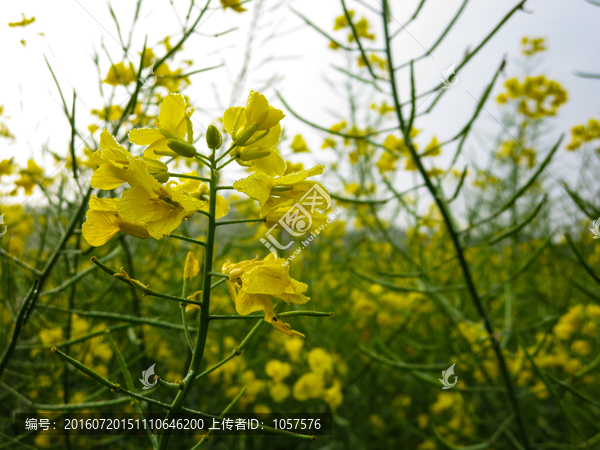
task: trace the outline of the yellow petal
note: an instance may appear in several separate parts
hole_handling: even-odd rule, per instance
[[[105,190],[112,190],[126,182],[126,170],[115,166],[111,164],[101,164],[96,170],[93,175],[90,183],[92,187]]]
[[[272,148],[269,155],[252,161],[253,165],[247,169],[250,171],[256,171],[264,173],[270,176],[280,176],[284,174],[286,169],[286,164],[284,160],[276,149]]]
[[[246,117],[244,113],[241,114],[239,113],[245,109],[242,107],[230,107],[225,111],[223,119],[224,119],[224,126],[228,133],[232,136],[236,135],[240,128],[244,126],[246,122]],[[239,114],[238,122],[236,125],[235,121]],[[233,128],[235,124],[235,129]]]
[[[117,213],[117,205],[118,199],[113,199],[109,198],[105,199],[98,198],[96,195],[92,195],[89,200],[89,206],[90,210],[99,211],[110,212],[116,215]]]
[[[272,303],[269,296],[264,294],[249,294],[242,289],[237,295],[236,304],[236,311],[241,315],[247,315],[253,312],[263,310],[265,311],[265,321],[270,322],[274,315]]]
[[[158,119],[162,128],[172,133],[176,133],[181,120],[185,118],[187,106],[184,97],[180,94],[169,94],[163,101],[160,108],[160,113]]]
[[[164,202],[152,202],[150,193],[142,186],[136,186],[124,192],[117,205],[119,216],[125,220],[132,222],[148,222],[152,220],[160,220],[160,218],[168,216],[175,207]]]
[[[247,101],[245,113],[246,115],[246,119],[249,124],[259,123],[259,124],[266,120],[269,114],[269,104],[265,96],[256,91],[252,90],[249,95]]]
[[[100,149],[102,157],[105,160],[122,165],[126,165],[132,156],[125,148],[121,146],[107,129],[104,129],[101,134],[100,139]]]
[[[139,145],[150,145],[160,139],[165,139],[158,129],[144,128],[138,128],[136,129],[132,129],[129,133],[129,140],[133,143]]]
[[[184,279],[190,279],[197,276],[200,270],[199,263],[195,256],[194,256],[193,252],[189,251],[186,258],[184,268]]]
[[[225,198],[217,194],[216,205],[216,219],[221,218],[228,214],[229,208],[229,204]],[[208,202],[201,207],[203,211],[209,212],[210,206]]]
[[[82,227],[82,234],[86,241],[92,246],[97,247],[105,244],[120,231],[119,226],[119,219],[114,215],[110,213],[101,211],[95,211],[89,210],[86,215],[87,220]]]
[[[233,186],[237,191],[241,192],[258,201],[261,206],[269,199],[271,189],[274,185],[274,179],[265,174],[258,172],[246,178],[234,182]]]
[[[250,293],[276,295],[284,294],[285,289],[290,285],[289,267],[278,263],[273,263],[267,262],[262,265],[254,268],[242,276],[243,288],[246,292]]]
[[[163,153],[168,153],[172,156],[179,156],[178,154],[169,149],[168,144],[168,139],[163,137],[163,138],[157,140],[145,149],[143,154],[145,158],[154,159],[159,159],[167,155],[161,154]],[[156,151],[160,151],[162,153],[157,155]]]
[[[182,223],[186,216],[186,212],[180,208],[178,208],[171,211],[168,216],[160,219],[159,221],[147,223],[147,228],[150,235],[156,239],[160,239],[166,235],[168,235],[178,227]]]

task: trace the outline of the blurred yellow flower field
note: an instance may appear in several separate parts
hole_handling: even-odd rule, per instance
[[[11,105],[0,106],[0,427],[0,449],[366,449],[467,450],[600,448],[600,124],[598,116],[571,120],[570,102],[591,103],[543,62],[555,43],[545,36],[534,36],[521,24],[510,28],[515,51],[469,72],[499,33],[528,12],[525,2],[508,5],[477,43],[466,48],[454,33],[466,33],[464,0],[432,41],[408,33],[427,9],[426,2],[335,1],[335,13],[307,12],[296,2],[211,0],[171,6],[177,29],[156,33],[161,23],[146,4],[106,5],[118,50],[102,44],[89,62],[98,75],[99,97],[66,86],[52,61],[44,61],[49,89],[58,97],[51,114],[64,114],[63,129],[52,128],[52,143],[25,153],[31,143],[22,138],[24,117]],[[285,21],[260,22],[262,16],[290,19],[312,37],[301,44],[309,57],[322,50],[331,56],[331,67],[303,67],[304,85],[293,85],[277,72],[283,60],[266,52],[268,42],[296,31]],[[24,51],[46,35],[39,28],[50,19],[32,8],[4,24]],[[217,53],[230,36],[245,48],[238,59],[196,66],[195,39]],[[432,78],[420,63],[446,55],[448,41],[464,52]],[[230,417],[260,421],[260,432],[240,432],[241,428],[207,428],[218,420],[225,426]],[[308,93],[316,86],[319,69],[336,100],[317,102]],[[97,427],[109,413],[123,420],[119,433]],[[600,75],[568,69],[598,89]],[[428,42],[413,55],[401,43],[403,39]],[[201,432],[181,425],[193,419],[206,425]],[[154,29],[151,39],[136,29],[147,21]],[[199,27],[207,20],[219,22],[218,33]],[[587,0],[590,10],[599,13],[597,0]],[[457,101],[457,92],[468,94],[469,103]],[[271,33],[257,45],[257,34]],[[298,91],[308,99],[297,105]],[[447,115],[449,102],[457,117]]]

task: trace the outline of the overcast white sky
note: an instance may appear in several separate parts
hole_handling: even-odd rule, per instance
[[[101,44],[115,62],[123,60],[117,32],[106,2],[87,0],[64,0],[59,2],[22,0],[1,3],[0,58],[2,62],[0,100],[10,118],[6,123],[17,138],[14,145],[0,139],[0,159],[15,157],[21,164],[31,157],[39,159],[43,144],[61,154],[67,155],[70,133],[57,90],[44,60],[45,54],[54,69],[70,106],[72,89],[78,92],[77,121],[84,128],[91,122],[89,110],[103,107],[98,89],[98,76],[91,56],[100,52],[103,77],[110,65]],[[338,0],[253,0],[246,5],[249,11],[243,14],[217,8],[219,1],[213,0],[197,35],[187,41],[182,57],[194,60],[193,70],[226,62],[227,67],[193,76],[194,84],[185,92],[200,111],[194,117],[206,127],[231,104],[233,82],[244,62],[249,25],[259,4],[262,12],[249,66],[250,75],[233,103],[241,105],[250,89],[261,88],[272,76],[279,76],[276,87],[299,114],[326,127],[349,115],[347,101],[323,80],[343,83],[344,77],[332,68],[332,64],[345,67],[345,54],[328,49],[327,40],[302,22],[288,7],[293,7],[341,41],[345,41],[346,31],[332,33],[333,20],[343,12]],[[476,104],[471,95],[478,97],[504,55],[509,55],[506,76],[518,75],[519,42],[522,35],[547,38],[548,50],[540,60],[539,72],[559,81],[569,91],[569,100],[553,123],[554,134],[547,139],[548,143],[573,126],[600,115],[600,81],[574,77],[576,70],[600,73],[600,8],[581,0],[529,0],[525,5],[527,12],[518,11],[467,68],[458,74],[458,83],[450,90],[433,115],[424,117],[416,125],[423,133],[424,144],[435,134],[442,140],[452,136],[468,119]],[[417,70],[418,92],[423,92],[437,83],[443,69],[460,62],[467,47],[474,48],[482,39],[518,1],[470,0],[465,12],[444,43]],[[427,0],[419,18],[395,42],[394,58],[399,63],[415,57],[432,44],[463,0]],[[166,0],[142,2],[141,19],[135,31],[132,49],[134,64],[147,34],[149,45],[154,45],[168,35],[176,43],[189,3],[178,0],[177,11]],[[315,155],[295,155],[295,160],[307,163],[329,159],[319,149],[324,135],[300,123],[289,114],[284,123],[288,136],[302,132]],[[489,101],[477,125],[480,134],[492,136],[502,131],[493,117],[500,117],[495,102]],[[392,0],[392,31],[406,22],[418,4],[418,0]],[[126,41],[136,2],[132,0],[121,0],[113,3]],[[371,20],[380,29],[377,16],[355,0],[347,0],[348,6]],[[7,22],[20,20],[21,12],[37,21],[27,28],[8,28]],[[562,152],[562,171],[576,166],[578,156]],[[272,88],[264,92],[275,106],[281,107]],[[400,74],[404,100],[408,97],[406,77]],[[125,91],[119,87],[114,102],[119,103],[126,98]],[[216,39],[209,36],[236,27],[236,31]],[[379,0],[363,0],[364,4],[379,8]],[[470,155],[477,151],[476,142],[471,140]],[[500,81],[491,99],[503,88]],[[372,47],[381,46],[381,35]]]

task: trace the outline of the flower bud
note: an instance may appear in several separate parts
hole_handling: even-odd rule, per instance
[[[222,145],[222,136],[219,130],[214,125],[210,125],[207,130],[206,137],[207,146],[212,150],[218,150]]]
[[[190,158],[196,156],[197,152],[194,146],[185,142],[178,140],[170,140],[167,145],[169,149],[173,150],[173,151],[182,156]]]

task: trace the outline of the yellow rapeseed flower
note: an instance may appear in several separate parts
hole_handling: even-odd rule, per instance
[[[285,162],[275,147],[279,141],[281,134],[281,126],[278,122],[268,129],[265,135],[265,130],[259,131],[256,126],[249,125],[245,107],[231,107],[225,111],[223,121],[225,128],[234,140],[238,137],[246,134],[243,139],[237,139],[236,148],[232,151],[231,156],[235,158],[237,163],[248,168],[251,171],[259,171],[271,176],[279,175],[283,175],[285,171]],[[253,129],[255,131],[249,136],[247,136]],[[278,111],[272,107],[268,107],[274,111]]]
[[[145,239],[149,237],[148,232],[143,224],[129,222],[119,218],[117,208],[118,199],[101,199],[95,196],[91,196],[89,203],[90,208],[86,214],[86,221],[82,227],[82,234],[86,241],[92,246],[97,247],[105,244],[120,231],[121,231],[141,239]]]
[[[300,134],[299,134],[294,137],[294,138],[291,144],[291,149],[292,149],[294,153],[307,152],[311,152],[308,148],[306,143],[303,138]]]
[[[132,188],[124,192],[122,197],[117,204],[119,216],[125,220],[136,223],[140,222],[145,224],[150,235],[156,239],[160,239],[174,230],[185,220],[193,216],[195,212],[205,206],[207,202],[179,189],[172,183],[164,186],[151,176],[143,160],[135,159],[129,163],[128,174],[128,181]]]
[[[111,66],[106,77],[103,81],[105,83],[114,86],[121,85],[125,86],[133,82],[137,82],[137,75],[134,67],[131,62],[127,67],[122,61],[116,64]]]
[[[314,205],[322,208],[331,204],[331,200],[327,191],[320,183],[307,180],[307,178],[323,173],[325,167],[321,165],[317,165],[311,169],[278,177],[272,177],[260,172],[243,179],[236,181],[233,186],[238,191],[244,193],[258,201],[261,208],[260,216],[264,217],[270,212],[278,208],[291,206],[300,201],[303,196],[314,186],[318,185],[320,189],[314,191],[317,198],[315,200]]]
[[[232,264],[228,262],[223,265],[222,272],[229,275],[227,282],[229,291],[237,312],[241,315],[246,315],[256,311],[265,311],[264,320],[272,324],[277,330],[289,335],[303,335],[290,329],[289,325],[284,323],[275,316],[270,296],[274,296],[283,300],[287,303],[303,304],[311,299],[302,294],[308,290],[307,285],[291,278],[289,274],[289,266],[286,260],[269,254],[263,261],[249,260]]]
[[[247,10],[241,6],[241,1],[243,0],[220,0],[224,10],[227,8],[229,8],[239,13],[245,12]]]
[[[154,123],[156,128],[142,128],[130,130],[129,139],[134,144],[149,146],[144,151],[144,156],[148,158],[158,159],[165,155],[174,156],[179,156],[168,147],[169,140],[176,140],[184,142],[189,142],[188,129],[191,125],[190,118],[194,111],[194,108],[189,108],[184,97],[180,94],[168,94],[161,104],[160,111],[158,118]]]

